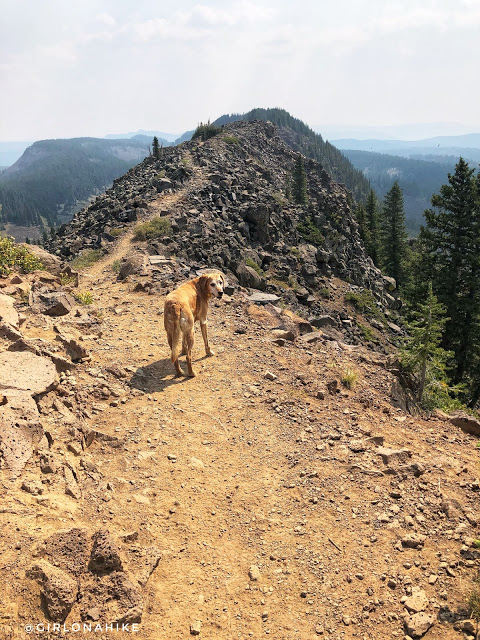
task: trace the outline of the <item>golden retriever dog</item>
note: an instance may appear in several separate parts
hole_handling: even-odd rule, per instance
[[[178,360],[180,349],[180,341],[182,341],[182,354],[186,354],[188,373],[189,377],[195,377],[195,373],[192,367],[192,350],[194,343],[194,323],[199,320],[207,357],[214,355],[208,343],[207,320],[208,303],[211,297],[222,298],[225,281],[224,276],[219,272],[211,272],[194,279],[182,285],[166,296],[164,307],[164,324],[171,352],[171,360],[176,370],[176,378],[184,375]]]

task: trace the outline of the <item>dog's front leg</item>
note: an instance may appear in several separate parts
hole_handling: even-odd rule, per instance
[[[203,339],[204,340],[205,350],[207,356],[214,356],[215,354],[210,348],[208,341],[208,337],[207,324],[206,320],[204,321],[200,321],[201,330]]]

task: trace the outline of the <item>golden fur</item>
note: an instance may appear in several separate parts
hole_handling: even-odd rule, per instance
[[[171,360],[175,367],[176,377],[184,375],[178,360],[180,349],[180,340],[182,340],[182,354],[186,354],[186,359],[189,376],[193,377],[196,375],[192,367],[192,350],[194,342],[194,323],[199,319],[207,357],[214,355],[208,344],[207,321],[208,302],[212,296],[219,298],[223,297],[223,289],[225,282],[224,276],[219,272],[204,274],[182,285],[166,296],[164,307],[164,324],[171,352]]]

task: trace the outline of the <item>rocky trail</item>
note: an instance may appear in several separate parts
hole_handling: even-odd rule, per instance
[[[426,419],[394,407],[390,396],[398,381],[388,367],[389,356],[343,342],[340,333],[317,329],[285,308],[251,303],[247,290],[237,286],[221,301],[211,303],[208,332],[215,357],[205,357],[198,327],[194,355],[197,378],[174,378],[162,319],[163,299],[173,284],[194,274],[183,260],[133,254],[130,275],[121,281],[111,267],[132,253],[131,229],[113,243],[107,255],[80,275],[79,289],[92,291],[93,307],[72,307],[59,318],[39,313],[38,292],[52,287],[57,298],[62,294],[58,279],[36,274],[3,283],[7,287],[33,286],[33,304],[15,298],[23,317],[1,332],[0,361],[27,353],[57,364],[57,372],[38,390],[25,387],[22,402],[37,404],[40,432],[16,466],[7,459],[5,437],[0,475],[4,495],[0,509],[0,573],[4,587],[0,603],[0,639],[24,638],[26,625],[100,625],[95,638],[115,638],[124,633],[105,629],[105,624],[130,625],[130,634],[142,639],[177,639],[198,636],[209,640],[273,638],[277,640],[427,638],[433,640],[473,638],[475,626],[467,619],[466,598],[480,565],[480,552],[474,547],[478,534],[479,461],[477,439],[440,414]],[[145,217],[177,205],[185,190],[152,200]],[[345,283],[332,277],[332,307],[342,307]],[[13,389],[0,380],[5,406],[15,405]],[[29,422],[22,404],[15,426]],[[62,635],[52,628],[38,635],[53,639]],[[184,188],[204,179],[199,171]],[[351,389],[341,382],[349,377]]]

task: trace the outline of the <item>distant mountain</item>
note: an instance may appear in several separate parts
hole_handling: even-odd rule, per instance
[[[458,123],[441,123],[415,123],[385,126],[346,125],[344,124],[330,124],[314,125],[314,130],[322,134],[322,136],[330,141],[348,138],[358,139],[405,140],[416,140],[425,139],[438,136],[457,136],[480,130],[480,126],[466,125]]]
[[[162,132],[158,131],[150,131],[141,129],[135,132],[115,134],[108,134],[103,137],[106,139],[120,139],[131,138],[135,137],[139,135],[143,136],[147,136],[151,139],[155,136],[159,137],[159,141],[174,142],[179,136],[179,134],[175,134]]]
[[[475,161],[480,161],[480,132],[456,136],[441,136],[413,141],[369,139],[365,140],[353,139],[344,139],[332,140],[332,144],[342,150],[355,150],[385,153],[392,155],[408,157],[430,155],[434,161],[436,156],[454,156],[457,160],[461,156],[468,160]]]
[[[21,141],[14,141],[10,142],[0,142],[0,167],[6,167],[10,166],[16,162],[21,156],[27,147],[31,145],[33,142]]]
[[[39,141],[27,148],[21,158],[0,175],[0,223],[5,224],[9,222],[19,225],[51,225],[68,220],[75,211],[79,209],[92,194],[102,192],[117,178],[148,155],[148,141],[135,139],[109,140],[93,138],[76,138],[72,139],[47,140]]]
[[[383,197],[397,179],[403,192],[407,227],[411,234],[416,235],[424,221],[423,216],[424,210],[430,206],[431,196],[439,191],[441,185],[446,183],[448,179],[448,172],[453,173],[457,160],[454,156],[444,157],[444,164],[436,162],[357,150],[344,150],[343,152],[357,169],[361,171],[368,180],[379,198]]]

